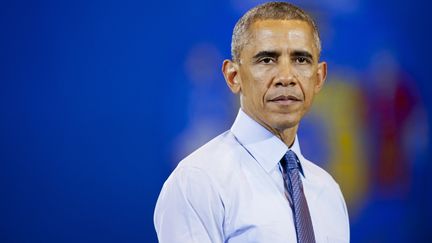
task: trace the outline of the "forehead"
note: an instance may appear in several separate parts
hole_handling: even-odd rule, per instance
[[[317,50],[313,33],[313,29],[307,22],[300,20],[258,20],[251,25],[249,31],[250,34],[247,47],[256,48],[272,49],[279,48],[299,49],[311,52],[311,53],[315,54]]]

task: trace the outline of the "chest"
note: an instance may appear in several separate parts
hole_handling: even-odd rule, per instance
[[[243,242],[268,242],[277,243],[296,242],[296,235],[292,212],[290,205],[284,194],[283,181],[281,174],[276,171],[270,174],[262,171],[246,170],[241,173],[229,183],[228,183],[232,189],[225,210],[224,232],[226,237],[226,242],[232,243]],[[306,182],[304,185],[305,195],[308,203],[317,242],[328,242],[328,239],[341,238],[342,233],[338,231],[345,229],[342,209],[337,202],[338,197],[321,185]]]

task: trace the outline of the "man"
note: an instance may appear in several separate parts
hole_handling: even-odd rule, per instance
[[[159,242],[195,242],[199,243],[240,242],[349,242],[349,224],[345,203],[339,187],[329,174],[302,156],[296,134],[301,119],[311,106],[314,95],[319,92],[326,78],[327,64],[319,61],[320,42],[316,26],[313,20],[299,8],[288,3],[270,2],[256,7],[248,11],[235,25],[232,40],[232,60],[225,60],[222,69],[226,81],[232,92],[240,95],[241,108],[231,129],[217,137],[181,161],[164,185],[156,206],[154,220]]]

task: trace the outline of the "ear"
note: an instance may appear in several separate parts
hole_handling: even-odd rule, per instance
[[[327,76],[327,63],[325,62],[320,62],[319,64],[318,62],[317,78],[314,90],[315,94],[316,94],[320,91],[323,86]]]
[[[238,64],[230,60],[224,60],[222,67],[222,71],[226,82],[229,87],[233,93],[237,94],[241,91],[240,78],[238,68]]]

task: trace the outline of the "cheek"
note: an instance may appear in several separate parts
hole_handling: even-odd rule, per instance
[[[299,67],[295,69],[296,75],[303,80],[310,80],[314,78],[314,73],[313,69],[307,66],[303,67]]]
[[[250,74],[250,79],[254,81],[257,84],[261,86],[262,85],[266,85],[271,77],[274,76],[277,71],[276,68],[273,67],[269,65],[270,66],[256,66],[252,68],[251,69]]]
[[[309,80],[308,85],[305,89],[305,109],[308,110],[311,106],[313,102],[315,94],[315,88],[314,90],[313,80]]]
[[[249,72],[245,74],[245,76],[247,80],[245,80],[248,87],[247,88],[250,94],[253,95],[253,100],[257,101],[261,101],[263,100],[266,93],[271,84],[270,80],[272,76],[275,72],[274,68],[270,67],[253,67],[255,68],[251,68]]]
[[[295,68],[296,75],[298,79],[299,80],[300,80],[303,91],[307,97],[305,97],[309,99],[312,94],[312,97],[315,92],[315,86],[317,78],[317,74],[316,73],[312,68],[308,67],[301,67],[296,69]]]

